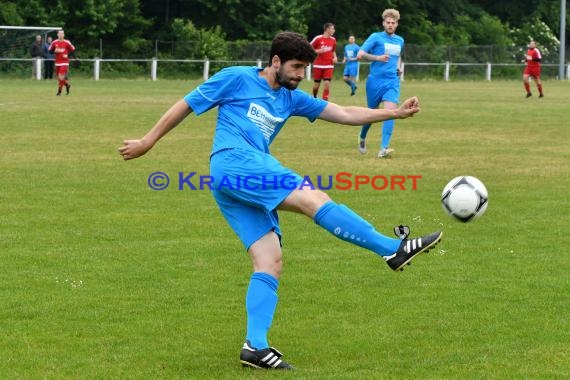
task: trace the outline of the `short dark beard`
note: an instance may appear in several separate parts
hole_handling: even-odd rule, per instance
[[[298,87],[298,83],[297,83],[293,85],[290,81],[286,81],[282,79],[280,74],[280,70],[279,69],[276,73],[275,80],[276,78],[277,83],[283,87],[289,90],[294,90]]]

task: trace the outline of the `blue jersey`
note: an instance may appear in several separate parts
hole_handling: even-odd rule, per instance
[[[328,102],[314,98],[300,90],[289,90],[283,87],[276,90],[272,89],[265,78],[258,76],[262,68],[237,66],[223,69],[183,98],[197,115],[219,106],[217,123],[213,146],[212,154],[224,149],[237,148],[248,150],[255,150],[269,153],[269,146],[275,138],[289,117],[294,116],[304,116],[312,122],[319,116],[326,106]]]
[[[345,45],[344,50],[344,56],[346,60],[346,66],[349,67],[358,66],[358,60],[356,60],[357,55],[360,49],[360,48],[357,44],[353,43],[354,44],[349,44]]]
[[[388,62],[372,61],[370,69],[370,76],[391,79],[397,79],[398,62],[404,47],[404,39],[396,34],[389,35],[384,31],[382,32],[375,32],[370,35],[361,47],[361,50],[373,55],[381,55],[388,54],[390,57]]]

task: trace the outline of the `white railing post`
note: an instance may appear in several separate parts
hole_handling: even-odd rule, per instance
[[[450,66],[450,62],[448,61],[445,62],[444,79],[445,81],[449,81]]]
[[[151,63],[151,79],[152,81],[156,81],[157,79],[157,57],[153,57]]]
[[[309,82],[311,79],[312,65],[310,64],[306,67],[305,72],[305,77]]]
[[[262,61],[259,59],[257,59],[257,66],[258,68],[262,68]]]
[[[491,63],[489,62],[487,63],[486,72],[486,79],[487,81],[491,81],[491,72],[492,68],[491,67]]]
[[[94,63],[94,80],[97,81],[100,79],[100,58],[96,57],[95,56]]]
[[[210,61],[207,57],[204,62],[203,75],[203,79],[206,80],[209,78],[209,73]]]
[[[404,81],[405,65],[403,61],[401,65],[400,80],[403,81]]]
[[[570,80],[570,64],[567,65],[566,75],[566,79],[569,80]]]
[[[36,58],[34,62],[35,68],[35,79],[37,80],[41,80],[42,78],[42,66],[43,59],[39,58]]]

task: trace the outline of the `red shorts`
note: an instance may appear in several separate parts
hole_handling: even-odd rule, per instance
[[[536,78],[539,78],[540,76],[540,68],[531,68],[527,66],[528,67],[525,67],[523,74],[526,75]]]
[[[315,81],[326,80],[331,80],[333,75],[333,68],[313,68],[313,78]]]
[[[67,75],[69,70],[69,66],[56,66],[55,69],[56,75],[66,76]]]

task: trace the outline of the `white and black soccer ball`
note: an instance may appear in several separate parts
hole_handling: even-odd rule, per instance
[[[442,207],[447,214],[454,217],[461,222],[468,222],[481,216],[486,211],[488,204],[488,192],[484,184],[478,179],[472,176],[458,176],[450,181],[444,188],[441,197]]]

